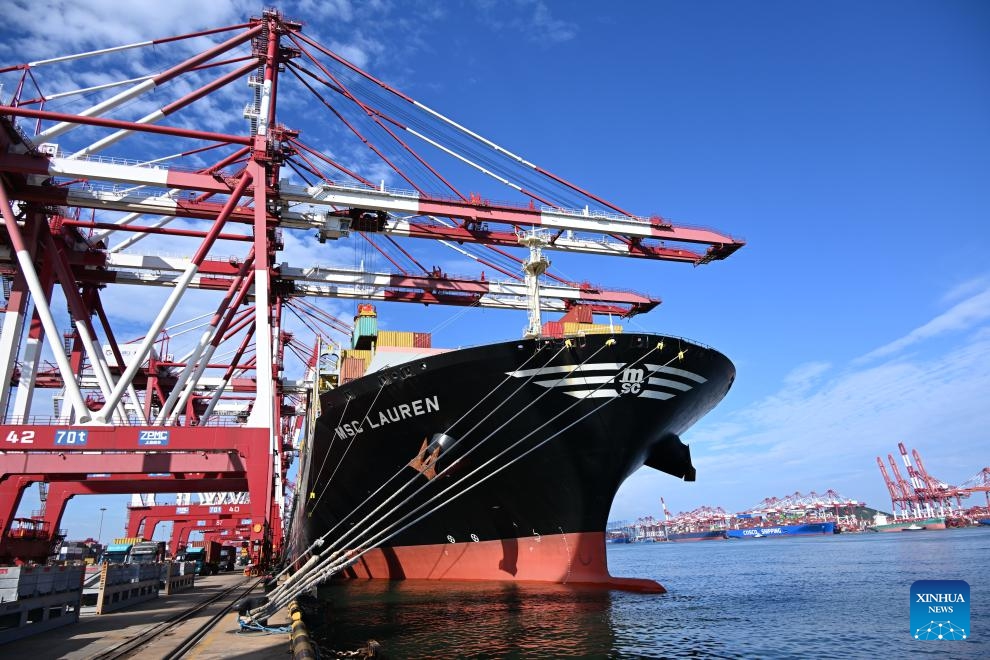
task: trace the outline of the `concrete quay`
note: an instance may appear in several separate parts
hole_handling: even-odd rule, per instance
[[[226,573],[198,579],[194,589],[140,603],[126,609],[96,616],[94,607],[83,607],[79,623],[47,631],[0,646],[0,657],[72,660],[85,660],[99,656],[155,626],[174,617],[242,581],[245,588],[257,578],[245,578],[241,573]],[[239,630],[237,611],[230,611],[185,657],[201,660],[223,659],[234,660],[258,660],[287,657],[290,653],[290,635],[286,633],[270,633]],[[161,658],[170,653],[178,641],[188,637],[235,597],[231,594],[143,646],[138,655],[145,659]],[[268,620],[271,627],[288,627],[292,621],[284,609]],[[262,596],[264,592],[260,582],[248,596]]]

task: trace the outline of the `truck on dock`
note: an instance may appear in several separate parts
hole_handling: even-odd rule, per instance
[[[129,563],[159,563],[164,561],[166,556],[166,545],[164,541],[141,541],[133,545],[131,549]]]
[[[139,537],[127,537],[114,539],[113,543],[109,544],[103,556],[103,563],[122,564],[157,563],[165,560],[165,542],[146,540]]]
[[[237,553],[237,549],[233,546],[225,545],[221,547],[220,552],[219,566],[221,571],[233,571],[235,568]]]
[[[196,561],[196,573],[201,576],[214,575],[220,571],[222,545],[215,541],[209,541],[200,546],[191,546],[186,548],[184,552],[184,561]]]
[[[117,542],[125,539],[115,539],[113,543],[108,544],[102,556],[102,563],[117,564],[122,564],[129,563],[130,553],[133,546],[133,542]]]

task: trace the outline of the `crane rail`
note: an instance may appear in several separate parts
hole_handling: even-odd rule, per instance
[[[167,620],[155,625],[119,644],[92,656],[91,660],[113,660],[129,657],[152,641],[168,633],[197,614],[214,604],[228,597],[233,592],[244,586],[246,582],[251,582],[240,593],[193,632],[176,643],[172,651],[162,657],[169,660],[180,658],[193,649],[206,634],[215,627],[237,602],[246,596],[260,583],[262,578],[252,580],[243,580]]]

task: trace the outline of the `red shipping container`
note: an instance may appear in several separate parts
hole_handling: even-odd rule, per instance
[[[564,326],[562,321],[548,321],[543,324],[542,331],[543,335],[548,337],[557,338],[563,337],[564,331]]]
[[[365,363],[364,359],[356,357],[348,357],[343,359],[341,370],[341,384],[346,383],[361,377],[365,372]]]
[[[413,334],[413,346],[417,348],[432,348],[432,337],[431,333],[421,333],[417,332]]]
[[[563,315],[560,321],[565,322],[588,323],[593,323],[593,314],[590,306],[584,305],[575,305]]]

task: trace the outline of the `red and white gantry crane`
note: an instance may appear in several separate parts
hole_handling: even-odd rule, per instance
[[[303,32],[302,25],[273,10],[237,25],[0,68],[0,204],[0,266],[6,303],[0,337],[0,530],[6,538],[25,487],[34,482],[62,484],[50,509],[55,530],[67,499],[78,493],[247,492],[245,511],[253,560],[261,567],[278,555],[284,535],[285,481],[292,452],[312,430],[323,350],[299,342],[298,332],[312,333],[325,348],[327,333],[346,333],[349,327],[318,301],[330,298],[527,310],[527,286],[519,276],[521,239],[538,230],[545,250],[699,264],[728,257],[744,242],[712,230],[678,226],[658,216],[639,217],[498,145],[370,75]],[[629,316],[655,308],[658,298],[549,275],[539,294],[543,311],[563,312],[580,305],[600,314]],[[506,278],[449,275],[418,256],[413,244],[449,246]],[[369,245],[396,269],[383,271],[348,266],[329,247],[346,239]],[[198,338],[186,340],[176,356],[163,344],[175,319],[186,313],[205,318]],[[132,64],[141,69],[134,76],[71,89],[58,88],[94,67],[113,72]],[[458,184],[454,177],[502,189],[515,200],[497,203]],[[323,264],[300,263],[298,256],[321,255]],[[38,411],[53,399],[61,404],[52,415]],[[44,388],[56,388],[58,395],[42,402]]]

